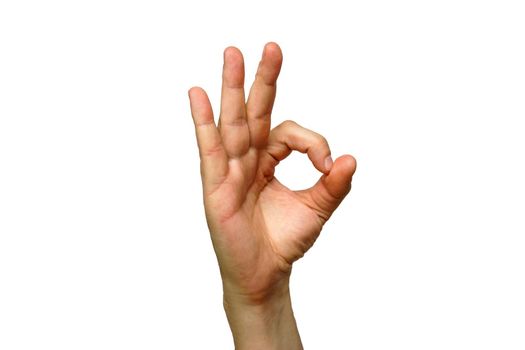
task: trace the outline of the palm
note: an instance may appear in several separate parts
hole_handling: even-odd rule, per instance
[[[307,202],[295,192],[290,190],[274,179],[263,190],[260,197],[259,205],[267,226],[267,236],[273,243],[277,254],[287,262],[290,263],[298,259],[311,247],[321,231],[322,226],[325,220],[309,206]]]
[[[243,289],[258,290],[269,284],[280,274],[289,270],[292,262],[301,257],[312,244],[320,232],[323,223],[322,219],[299,194],[287,188],[270,176],[262,176],[254,179],[247,176],[236,182],[228,178],[205,200],[210,229],[218,234],[212,235],[214,245],[217,252],[222,255],[219,261],[234,268],[238,276],[257,276],[256,279],[246,278],[236,282],[244,284]],[[264,154],[258,157],[257,169],[246,169],[246,173],[256,174],[273,173],[273,165]]]
[[[225,283],[249,295],[263,295],[278,281],[288,276],[293,262],[301,257],[312,245],[319,234],[323,225],[350,189],[350,180],[355,168],[355,160],[350,156],[341,157],[331,164],[330,151],[325,139],[319,135],[290,121],[281,124],[270,131],[270,116],[275,94],[275,84],[280,68],[282,59],[279,46],[270,44],[264,54],[246,104],[244,100],[244,69],[242,56],[238,50],[232,48],[225,50],[221,112],[218,129],[214,125],[210,102],[202,89],[195,89],[190,96],[201,158],[201,169],[203,180],[205,209],[213,243]],[[312,188],[301,191],[291,191],[274,177],[274,170],[278,163],[294,150],[307,153],[314,166],[324,174]]]

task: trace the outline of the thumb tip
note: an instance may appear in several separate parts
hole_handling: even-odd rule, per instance
[[[338,198],[342,198],[350,191],[352,177],[355,172],[356,168],[356,160],[353,156],[349,155],[344,155],[337,158],[334,162],[332,168],[329,173],[324,180],[326,187],[328,191],[333,197]]]
[[[339,170],[350,177],[355,173],[357,165],[357,163],[356,158],[349,154],[344,154],[346,155],[341,156],[336,159],[333,166],[339,168]]]

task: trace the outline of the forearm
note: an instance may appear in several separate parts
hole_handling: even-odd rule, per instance
[[[224,306],[233,336],[236,350],[264,350],[298,350],[303,349],[292,309],[289,290],[287,288],[283,293],[261,304],[254,304],[250,305],[232,296],[225,293],[224,298]]]

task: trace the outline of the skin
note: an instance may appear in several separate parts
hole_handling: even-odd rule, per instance
[[[285,121],[271,130],[271,115],[276,93],[276,84],[282,63],[282,51],[276,43],[270,42],[265,45],[255,78],[246,101],[244,87],[244,60],[240,50],[232,46],[224,50],[221,103],[219,121],[215,124],[212,108],[206,92],[201,87],[193,87],[188,91],[201,162],[201,172],[205,213],[214,249],[216,253],[223,283],[224,306],[233,336],[236,349],[303,349],[291,305],[289,282],[293,262],[301,258],[317,239],[323,226],[350,190],[352,177],[356,168],[356,159],[350,155],[344,155],[333,161],[327,141],[322,136],[291,121]],[[310,189],[293,191],[280,183],[274,176],[275,167],[294,150],[307,154],[314,167],[322,173],[320,179]]]

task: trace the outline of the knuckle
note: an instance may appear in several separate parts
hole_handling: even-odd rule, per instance
[[[283,128],[288,128],[297,126],[297,123],[292,120],[286,120],[282,122],[279,126]]]
[[[245,118],[241,116],[231,120],[226,123],[227,126],[231,126],[236,127],[243,126],[247,125],[247,122]]]
[[[319,134],[316,134],[316,138],[315,141],[316,145],[323,147],[327,147],[328,146],[328,142],[326,138],[323,136]]]
[[[218,143],[206,148],[203,148],[200,153],[201,158],[212,157],[221,153],[223,150],[222,144]]]

